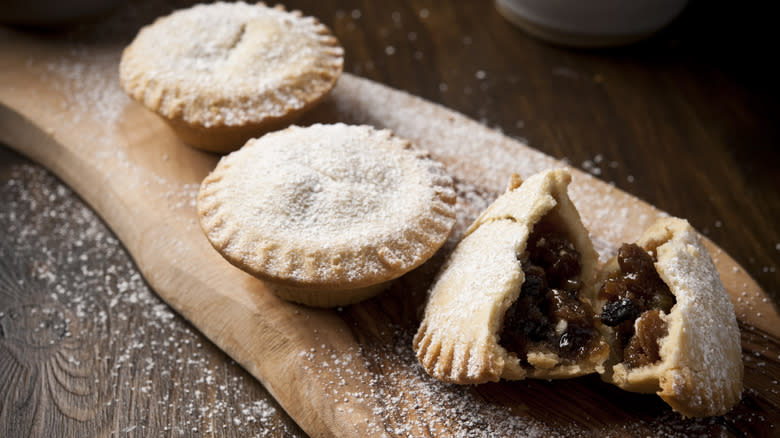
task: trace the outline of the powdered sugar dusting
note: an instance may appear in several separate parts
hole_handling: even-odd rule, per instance
[[[465,233],[466,230],[479,215],[495,200],[498,195],[497,193],[482,189],[467,181],[459,180],[456,179],[455,184],[457,194],[456,211],[456,224],[452,232],[452,237],[453,245],[456,240]]]
[[[119,60],[118,54],[114,51],[89,50],[83,47],[74,47],[61,58],[52,60],[44,64],[45,74],[43,80],[51,84],[54,90],[61,93],[69,99],[63,103],[62,112],[58,114],[63,117],[70,117],[69,122],[74,123],[80,122],[82,117],[87,115],[101,124],[108,127],[116,126],[125,107],[131,100],[117,87],[116,74],[116,66]]]
[[[47,88],[42,90],[35,88],[18,93],[19,102],[15,103],[14,107],[23,111],[28,108],[36,113],[41,111],[36,105],[51,101],[51,97],[58,95],[57,105],[53,110],[44,112],[42,121],[45,126],[63,127],[61,131],[53,131],[47,132],[56,139],[64,139],[76,134],[79,140],[72,143],[78,148],[95,153],[97,158],[114,161],[117,165],[129,165],[128,157],[122,147],[124,142],[120,136],[120,126],[122,114],[131,101],[119,87],[116,72],[119,56],[115,51],[90,48],[76,44],[64,46],[57,55],[50,57],[45,61],[35,58],[28,58],[25,67],[27,73],[38,77],[41,84],[45,84]],[[106,146],[101,148],[94,148],[95,144]]]
[[[509,407],[486,402],[472,387],[446,384],[430,378],[418,364],[411,349],[411,332],[401,327],[390,325],[383,334],[391,339],[390,344],[365,344],[361,350],[356,349],[332,356],[330,361],[322,362],[314,361],[315,355],[310,351],[302,351],[300,355],[305,369],[318,375],[321,379],[329,381],[328,390],[334,398],[334,402],[351,400],[372,405],[374,418],[368,420],[367,429],[372,436],[381,436],[387,434],[395,436],[428,436],[480,437],[511,436],[545,437],[566,436],[550,430],[544,423],[531,417],[515,416]],[[371,388],[368,393],[354,392],[343,382],[356,378],[368,383]],[[378,371],[355,376],[355,369],[373,369]],[[571,433],[583,433],[582,429],[572,426]]]
[[[629,421],[616,421],[610,412],[599,413],[598,409],[569,416],[566,409],[583,409],[575,399],[579,392],[570,392],[573,385],[579,391],[585,386],[589,392],[597,389],[579,379],[553,382],[530,380],[514,383],[517,387],[502,389],[506,383],[471,386],[447,384],[431,378],[425,373],[409,347],[414,333],[413,328],[389,323],[380,330],[381,339],[365,339],[360,346],[336,353],[329,352],[327,345],[300,352],[301,366],[325,384],[325,390],[332,402],[348,412],[351,404],[366,404],[372,407],[373,418],[366,418],[366,431],[373,436],[447,436],[468,438],[506,436],[540,437],[603,436],[644,436],[649,432],[658,437],[711,436],[727,432],[729,426],[720,418],[680,420],[679,414],[648,404],[646,396],[625,393],[629,399],[621,402],[635,404],[637,411]],[[541,414],[534,411],[535,400],[554,396],[561,399],[561,411]],[[347,382],[357,380],[368,383],[369,391],[354,391]],[[515,394],[510,401],[501,395]],[[755,423],[767,423],[756,416]],[[611,401],[603,409],[611,409]],[[642,409],[646,410],[646,415],[638,414]]]
[[[48,386],[53,394],[70,393],[67,403],[60,406],[59,398],[37,400],[31,404],[15,404],[14,416],[23,423],[37,406],[43,417],[57,411],[66,413],[58,420],[76,435],[85,435],[101,427],[108,431],[143,435],[213,433],[227,428],[239,434],[256,436],[303,435],[300,431],[256,381],[221,353],[150,290],[121,244],[93,212],[77,199],[76,195],[40,167],[28,165],[5,166],[0,185],[0,229],[4,231],[0,251],[0,350],[1,362],[23,358],[29,370],[53,369],[59,377],[47,380],[42,371],[28,384]],[[7,424],[10,407],[0,404],[0,423]],[[44,346],[51,355],[42,356],[40,343],[45,341]],[[29,330],[37,321],[43,324],[34,332]],[[7,278],[16,278],[10,287],[3,283]],[[14,373],[3,378],[22,379]],[[7,357],[7,350],[18,353]]]

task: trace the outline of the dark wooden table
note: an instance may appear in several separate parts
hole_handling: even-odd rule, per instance
[[[672,26],[646,42],[624,48],[593,51],[563,49],[534,40],[504,21],[488,1],[453,2],[289,1],[286,5],[317,17],[331,27],[346,49],[345,70],[448,106],[602,178],[676,216],[684,217],[741,263],[778,305],[780,282],[776,270],[780,256],[780,142],[779,103],[766,12],[733,10],[723,2],[693,2]],[[261,385],[163,304],[146,285],[118,239],[78,197],[48,172],[5,148],[0,148],[0,436],[298,436],[303,434]],[[139,1],[122,6],[110,15],[57,32],[58,38],[88,38],[106,20],[125,22],[113,37],[129,42],[140,26],[187,3]],[[73,325],[85,314],[94,314],[89,325]]]

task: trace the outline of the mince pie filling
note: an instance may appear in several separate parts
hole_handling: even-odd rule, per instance
[[[667,335],[667,325],[661,318],[661,312],[668,314],[676,302],[674,295],[660,277],[655,268],[655,257],[636,244],[622,244],[617,259],[620,269],[616,274],[607,279],[599,292],[599,298],[606,301],[600,316],[601,322],[615,329],[617,335],[618,347],[622,350],[623,362],[631,368],[640,367],[657,362],[660,358],[658,340]]]
[[[536,225],[528,240],[526,251],[518,255],[525,277],[519,297],[506,312],[499,342],[502,347],[515,354],[525,363],[529,351],[553,352],[566,361],[575,361],[588,356],[599,343],[599,337],[594,324],[594,313],[590,305],[578,296],[584,284],[578,279],[581,271],[580,254],[565,234],[551,230],[541,223]]]

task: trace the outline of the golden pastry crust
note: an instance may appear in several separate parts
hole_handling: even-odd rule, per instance
[[[726,413],[741,399],[743,369],[739,329],[733,307],[712,260],[696,231],[684,220],[676,218],[663,218],[654,223],[636,244],[646,249],[655,249],[657,255],[656,270],[677,300],[668,315],[660,315],[669,330],[667,336],[659,340],[660,361],[632,369],[613,355],[603,378],[626,390],[643,393],[656,393],[676,411],[688,417],[714,416]],[[612,259],[605,266],[600,276],[600,283],[619,270],[616,260]]]
[[[384,284],[418,266],[432,256],[446,240],[455,222],[453,182],[440,164],[430,158],[426,152],[413,149],[408,141],[393,136],[391,132],[370,127],[337,124],[293,127],[249,141],[243,148],[223,158],[212,173],[203,180],[198,199],[198,210],[202,227],[212,245],[231,263],[269,283],[277,294],[284,298],[316,306],[332,306],[348,304],[378,293]]]
[[[507,310],[518,299],[525,276],[517,255],[523,253],[534,225],[544,218],[553,222],[568,235],[581,255],[581,281],[590,286],[594,280],[597,257],[579,216],[566,191],[571,176],[565,170],[557,169],[535,175],[517,187],[517,182],[510,183],[510,189],[496,200],[469,228],[443,267],[433,286],[422,323],[414,339],[414,349],[421,364],[429,374],[443,381],[464,384],[474,384],[503,379],[522,379],[526,377],[553,378],[572,377],[604,370],[601,366],[608,354],[608,348],[603,338],[590,355],[576,363],[567,363],[555,354],[541,351],[529,351],[525,366],[516,355],[499,345],[499,336]],[[584,300],[590,300],[593,290],[586,286],[581,293]]]
[[[299,11],[287,12],[280,6],[270,8],[261,3],[252,5],[244,3],[214,3],[177,11],[143,28],[132,43],[124,50],[120,64],[120,84],[129,95],[163,117],[186,143],[209,151],[226,152],[236,149],[250,138],[271,130],[282,128],[320,101],[334,86],[343,69],[343,50],[336,39],[325,26],[313,17],[304,17]]]

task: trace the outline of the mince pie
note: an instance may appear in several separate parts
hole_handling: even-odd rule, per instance
[[[199,5],[172,13],[141,29],[135,39],[123,52],[120,64],[120,85],[130,96],[163,117],[185,143],[209,151],[228,152],[237,148],[253,137],[285,126],[320,101],[334,86],[343,69],[343,51],[337,40],[323,24],[313,17],[304,17],[299,11],[287,12],[280,6],[270,8],[261,3],[251,4],[240,2]]]
[[[429,259],[445,242],[455,222],[453,181],[441,165],[423,151],[413,149],[408,141],[394,136],[387,130],[378,130],[368,126],[318,125],[304,127],[294,126],[251,140],[242,148],[222,158],[213,172],[204,179],[198,197],[198,211],[202,228],[211,244],[232,264],[264,280],[271,290],[282,298],[314,306],[329,307],[353,303],[377,294],[393,280]]]

